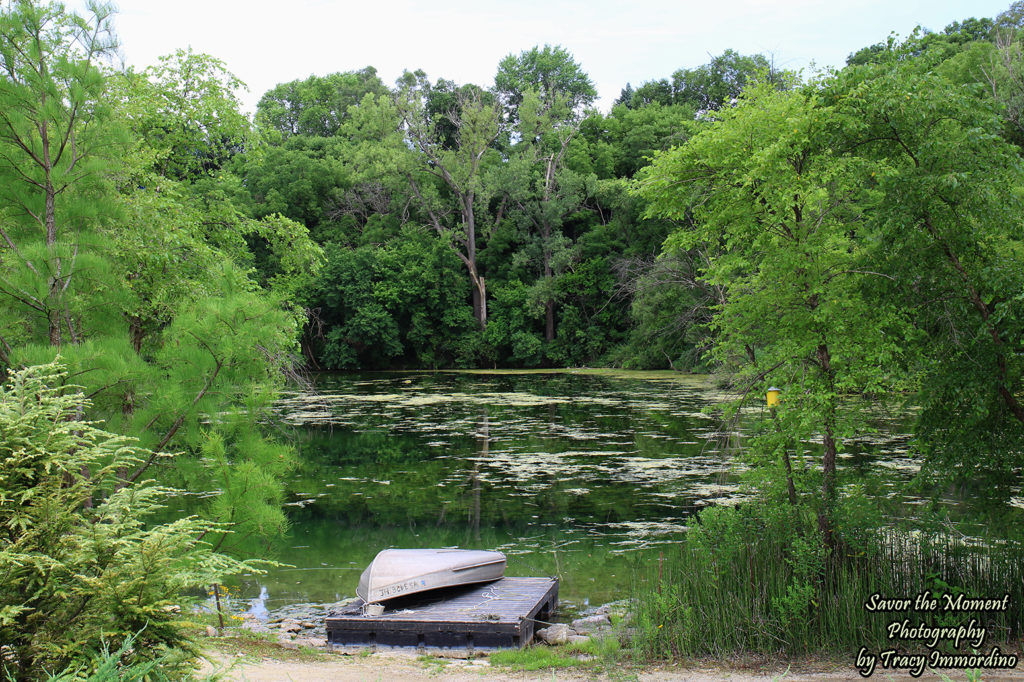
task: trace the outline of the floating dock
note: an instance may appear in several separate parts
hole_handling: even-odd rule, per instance
[[[448,589],[389,601],[383,614],[378,616],[363,615],[363,600],[358,600],[326,618],[327,639],[330,646],[350,646],[489,649],[494,648],[522,648],[531,641],[538,621],[543,626],[557,608],[558,580],[553,578],[505,577],[494,582]]]

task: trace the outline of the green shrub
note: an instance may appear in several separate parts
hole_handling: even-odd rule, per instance
[[[130,439],[106,432],[81,419],[89,401],[74,387],[65,385],[67,378],[59,363],[16,371],[0,389],[0,640],[5,646],[6,674],[18,680],[45,679],[49,671],[76,670],[86,675],[100,666],[95,652],[118,651],[119,664],[127,668],[159,660],[167,675],[189,670],[198,647],[176,605],[184,591],[220,581],[223,575],[252,569],[251,565],[213,552],[202,536],[223,529],[193,516],[154,526],[146,522],[175,491],[144,480],[131,485],[120,478],[152,453],[135,447]]]

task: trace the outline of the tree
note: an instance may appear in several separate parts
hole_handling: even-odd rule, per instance
[[[496,88],[506,104],[506,114],[519,140],[513,147],[511,161],[504,172],[503,194],[516,210],[517,217],[531,227],[538,239],[541,280],[538,284],[545,311],[545,340],[551,343],[555,338],[555,260],[567,251],[568,246],[560,231],[563,220],[580,209],[586,197],[588,179],[565,168],[565,156],[583,118],[583,108],[596,98],[596,92],[587,75],[568,52],[560,47],[545,46],[542,50],[536,47],[515,57],[510,55],[501,61],[495,80]]]
[[[621,89],[619,97],[613,102],[613,106],[624,105],[629,106],[632,101],[635,91],[629,82],[627,82],[626,86]]]
[[[709,63],[691,70],[681,69],[672,74],[673,103],[687,105],[698,111],[717,110],[735,100],[747,85],[761,72],[770,80],[774,80],[775,76],[770,62],[763,54],[741,55],[730,49],[713,58]]]
[[[1007,137],[1019,147],[1024,146],[1024,56],[1021,39],[1017,32],[1003,28],[993,31],[993,42],[978,42],[970,45],[941,66],[947,78],[974,83],[981,82],[986,86],[985,90],[1003,110],[1001,116],[1007,124]]]
[[[477,265],[478,206],[486,192],[483,182],[483,169],[489,153],[496,154],[492,146],[501,132],[500,115],[488,94],[473,86],[465,86],[453,93],[452,105],[442,112],[430,112],[430,105],[433,88],[423,72],[405,73],[399,81],[397,105],[408,142],[419,154],[414,164],[405,171],[410,188],[434,230],[449,239],[467,269],[472,286],[473,315],[481,329],[485,329],[487,319],[486,282]]]
[[[237,170],[249,195],[249,209],[256,218],[279,214],[304,225],[319,243],[342,240],[342,236],[337,234],[338,225],[332,214],[332,208],[343,201],[351,183],[351,175],[345,164],[345,155],[349,152],[343,139],[297,135],[278,145],[270,146],[255,159],[246,159],[245,164],[237,164]]]
[[[235,92],[246,87],[220,60],[210,55],[179,49],[174,54],[161,57],[157,66],[150,67],[140,73],[129,70],[113,77],[110,89],[120,111],[128,120],[130,127],[144,140],[157,173],[174,179],[191,180],[219,170],[235,155],[258,146],[258,141],[249,118],[242,112]]]
[[[715,305],[721,301],[721,287],[710,286],[698,276],[701,251],[681,252],[676,251],[655,257],[636,257],[622,260],[619,265],[618,295],[630,302],[630,316],[633,321],[626,359],[627,366],[645,369],[706,367],[702,362],[710,349],[708,345],[708,328],[712,320]]]
[[[680,148],[656,156],[653,165],[640,172],[640,191],[651,203],[649,214],[679,221],[688,227],[672,234],[665,247],[673,254],[704,246],[709,261],[699,270],[704,281],[721,291],[722,299],[713,321],[715,360],[735,371],[739,398],[732,406],[736,410],[773,383],[784,388],[787,399],[777,413],[783,441],[771,431],[753,441],[751,450],[792,480],[789,448],[821,434],[822,446],[820,493],[813,500],[825,545],[835,546],[836,458],[840,442],[858,432],[864,411],[849,398],[891,388],[889,368],[900,352],[898,338],[902,328],[899,312],[881,300],[868,305],[861,291],[874,276],[868,263],[877,239],[863,228],[864,163],[835,153],[831,146],[834,109],[824,105],[813,88],[781,93],[765,80],[747,88],[735,107],[721,111],[715,121]]]
[[[509,162],[491,177],[495,191],[502,195],[508,222],[516,224],[523,235],[530,235],[521,253],[539,265],[537,288],[545,310],[545,341],[552,342],[555,337],[555,271],[566,266],[570,245],[561,233],[563,220],[582,209],[587,193],[588,178],[564,167],[565,156],[571,142],[578,130],[578,122],[560,120],[558,103],[543,103],[536,92],[530,90],[519,105],[519,124],[517,131],[520,141],[512,148]],[[556,261],[561,261],[561,267],[556,268]]]
[[[21,0],[0,9],[0,196],[4,205],[0,218],[0,237],[3,241],[2,263],[4,270],[0,291],[45,324],[50,345],[57,347],[66,342],[76,343],[82,338],[71,303],[79,278],[80,250],[77,236],[84,221],[93,216],[95,193],[101,181],[98,171],[112,131],[101,123],[109,112],[102,100],[103,80],[97,64],[115,48],[110,25],[111,7],[90,2],[90,19],[67,13],[61,5],[37,6],[28,0]],[[0,361],[10,354],[10,343],[0,337]]]
[[[201,510],[239,533],[269,537],[281,533],[288,526],[281,508],[284,475],[293,462],[291,448],[268,436],[263,425],[284,379],[292,373],[299,350],[297,341],[304,314],[293,301],[315,276],[320,254],[303,227],[276,215],[257,221],[244,217],[227,199],[208,188],[182,183],[142,170],[121,198],[124,221],[104,231],[113,255],[114,271],[122,276],[115,312],[122,316],[105,329],[91,331],[94,341],[68,357],[92,398],[95,410],[120,432],[136,436],[155,452],[179,452],[172,460],[154,454],[121,474],[127,482],[158,474],[165,481],[179,481],[193,489],[217,489],[221,492]],[[261,283],[254,281],[255,256],[248,246],[251,239],[259,239],[276,260]],[[40,349],[28,345],[17,354],[22,363],[43,357]],[[219,416],[213,423],[204,424],[211,413]]]
[[[4,9],[2,31],[6,69],[0,89],[13,106],[4,108],[1,169],[7,194],[0,206],[0,335],[4,368],[51,363],[57,350],[90,400],[88,419],[106,419],[111,427],[156,451],[183,452],[175,468],[151,466],[168,461],[156,454],[119,473],[125,484],[159,472],[164,481],[180,474],[186,462],[219,437],[238,435],[237,421],[248,419],[248,451],[232,453],[235,466],[199,468],[190,482],[193,486],[244,488],[255,479],[242,472],[257,466],[274,483],[277,493],[256,485],[243,505],[260,512],[258,519],[236,515],[229,521],[242,531],[275,534],[286,526],[280,507],[281,475],[291,462],[290,449],[262,436],[260,423],[297,354],[300,313],[293,304],[295,291],[315,271],[319,253],[301,226],[274,215],[257,222],[242,216],[227,195],[238,190],[228,173],[212,177],[202,166],[191,165],[202,136],[153,137],[142,101],[179,102],[182,107],[158,108],[162,131],[193,131],[194,122],[205,119],[203,136],[230,122],[222,88],[206,81],[200,69],[165,93],[152,82],[127,77],[118,83],[116,98],[104,90],[106,81],[93,62],[110,43],[101,40],[108,19],[101,13],[88,22],[55,6],[40,9],[25,1]],[[265,248],[261,281],[256,281],[254,244]],[[215,423],[203,426],[208,415],[220,415]],[[118,163],[101,155],[119,151]]]
[[[318,310],[323,332],[317,342],[320,361],[325,368],[335,369],[460,366],[470,361],[472,344],[468,342],[475,326],[469,310],[465,305],[468,283],[461,272],[462,266],[443,237],[409,224],[399,235],[381,246],[367,245],[349,250],[333,244],[327,247],[328,259],[323,276],[309,294],[310,306]]]
[[[387,93],[387,89],[371,65],[359,70],[322,76],[311,76],[304,80],[297,80],[277,85],[262,96],[257,107],[257,120],[261,126],[277,131],[285,138],[297,135],[328,137],[336,135],[351,106],[357,106],[367,94],[382,95]]]
[[[639,108],[655,103],[665,106],[673,104],[687,106],[698,112],[717,110],[738,98],[744,87],[760,73],[765,72],[770,79],[785,82],[776,78],[771,63],[764,55],[758,54],[746,56],[729,49],[714,58],[708,63],[692,69],[679,69],[672,74],[671,78],[645,82],[632,92],[629,99],[620,100],[630,108]]]
[[[928,478],[999,480],[1003,494],[1019,474],[1024,433],[1024,370],[1017,349],[1024,338],[1024,312],[1020,299],[1024,229],[1019,188],[1024,185],[1018,151],[1002,138],[1002,122],[977,90],[947,81],[936,66],[947,60],[947,49],[923,50],[916,38],[878,63],[856,66],[793,93],[773,93],[759,84],[681,148],[660,155],[653,166],[641,172],[640,192],[652,202],[652,213],[687,225],[666,242],[674,253],[702,244],[710,258],[700,277],[724,293],[712,324],[717,362],[737,369],[742,394],[760,393],[768,383],[782,386],[788,398],[778,410],[778,422],[753,441],[753,449],[785,463],[793,441],[806,443],[813,423],[823,439],[823,470],[818,523],[828,541],[833,529],[835,458],[840,441],[864,428],[857,398],[917,388],[921,408],[915,430]]]
[[[674,104],[672,84],[668,79],[664,78],[645,82],[632,91],[628,99],[622,99],[620,103],[632,109],[639,109],[654,104],[665,106]]]
[[[841,73],[828,92],[849,125],[847,146],[876,166],[872,223],[884,236],[887,250],[871,268],[889,275],[877,291],[880,298],[902,300],[918,332],[910,367],[920,385],[921,412],[915,429],[933,474],[969,480],[983,474],[1005,484],[1012,481],[1024,451],[1024,364],[1018,350],[1024,342],[1024,302],[1016,293],[1024,289],[1024,234],[1020,190],[1024,183],[1018,150],[1002,138],[1003,127],[991,103],[979,97],[977,91],[951,83],[937,74],[934,64],[941,54],[900,60],[898,51],[893,60]]]
[[[994,22],[994,27],[997,31],[1004,32],[1016,32],[1024,27],[1024,2],[1017,0],[997,16]]]
[[[518,119],[520,106],[529,91],[536,93],[540,101],[551,107],[557,103],[565,112],[564,117],[577,116],[596,99],[597,93],[589,77],[568,51],[559,46],[546,45],[542,48],[535,47],[516,56],[510,54],[500,61],[494,87],[501,97],[509,113],[509,120],[514,123]]]
[[[968,43],[974,41],[986,41],[992,38],[995,23],[992,19],[986,18],[979,19],[972,17],[960,21],[956,21],[946,26],[942,33],[951,37],[955,42]]]
[[[168,673],[184,674],[191,671],[190,660],[200,653],[189,627],[174,608],[187,590],[219,583],[224,576],[259,568],[214,552],[202,536],[225,531],[224,527],[190,517],[167,523],[154,523],[154,516],[177,491],[145,481],[125,486],[118,473],[152,456],[127,438],[110,433],[80,418],[90,405],[78,388],[67,384],[68,375],[59,363],[15,371],[0,388],[0,511],[0,641],[4,642],[4,670],[16,680],[46,679],[47,672],[68,668],[86,673],[93,654],[105,643],[116,649],[130,637],[135,646],[123,651],[123,666],[158,660]]]
[[[695,113],[692,108],[682,105],[663,105],[655,103],[644,107],[635,109],[620,105],[613,108],[611,114],[600,123],[602,135],[612,147],[614,177],[632,178],[639,169],[648,164],[655,151],[664,151],[673,146],[683,143],[698,126],[694,121]]]

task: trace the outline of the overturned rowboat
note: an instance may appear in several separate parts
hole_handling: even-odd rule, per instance
[[[441,549],[388,549],[380,552],[362,574],[356,591],[358,596],[367,604],[386,601],[394,598],[436,589],[493,581],[503,577],[506,564],[506,556],[499,552],[479,550]]]

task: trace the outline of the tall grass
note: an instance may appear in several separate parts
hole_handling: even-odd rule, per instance
[[[817,652],[855,654],[862,645],[876,651],[900,645],[900,649],[921,649],[920,643],[889,640],[887,625],[909,619],[911,625],[966,625],[974,617],[986,628],[985,648],[1020,637],[1024,628],[1024,549],[1019,543],[979,540],[969,544],[950,535],[925,535],[887,530],[861,535],[857,550],[842,544],[831,553],[815,549],[821,538],[812,530],[779,532],[729,510],[734,517],[726,528],[692,537],[665,556],[663,564],[639,568],[633,596],[634,606],[633,650],[643,659],[657,659],[746,653],[796,655]],[[1009,609],[1004,612],[925,612],[912,609],[883,613],[866,611],[865,604],[875,592],[886,598],[913,598],[927,590],[934,596],[963,593],[971,597],[1000,598],[1009,593]]]

